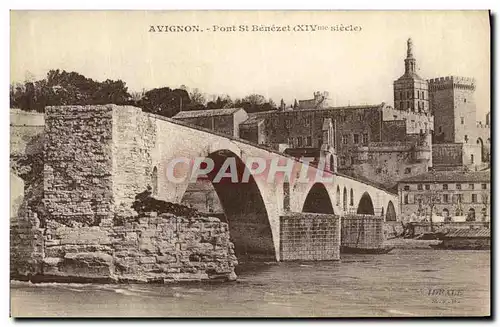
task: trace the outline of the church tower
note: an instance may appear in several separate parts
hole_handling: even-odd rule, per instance
[[[417,65],[416,60],[413,55],[413,44],[411,38],[407,40],[407,55],[404,61],[405,65],[405,71],[403,75],[394,82],[394,107],[395,109],[424,114],[429,112],[429,105],[428,82],[420,77],[417,73]]]

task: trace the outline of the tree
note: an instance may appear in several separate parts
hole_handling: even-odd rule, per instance
[[[423,212],[425,216],[429,213],[429,221],[431,225],[431,231],[433,231],[433,220],[432,216],[434,212],[435,206],[436,204],[441,202],[441,197],[437,189],[437,185],[432,184],[429,189],[422,193],[418,199],[419,203],[419,207],[418,211],[419,217]]]
[[[286,107],[286,105],[283,99],[283,97],[280,102],[280,107],[278,108],[282,111],[284,111]]]
[[[205,106],[206,102],[206,99],[204,94],[200,92],[201,91],[197,88],[194,88],[189,94],[191,101],[192,104],[201,105],[201,106]]]
[[[149,112],[167,117],[171,117],[191,104],[188,92],[185,90],[177,89],[173,90],[168,87],[161,88],[157,88],[147,91],[137,105],[147,112]]]
[[[234,107],[234,104],[232,100],[229,95],[224,95],[220,96],[216,96],[218,97],[213,101],[209,101],[206,105],[206,109],[217,109],[230,108]]]
[[[239,99],[235,100],[234,106],[242,108],[249,113],[267,111],[272,110],[276,110],[276,106],[273,101],[267,102],[264,96],[257,94],[252,94],[247,96],[240,100]]]
[[[46,78],[38,81],[26,81],[23,88],[18,85],[11,86],[11,106],[30,111],[33,110],[43,112],[45,107],[49,105],[78,105],[101,104],[113,103],[116,104],[124,104],[129,103],[131,97],[124,82],[120,80],[115,81],[109,79],[103,82],[98,82],[84,76],[75,72],[71,72],[61,71],[57,69],[48,71]]]

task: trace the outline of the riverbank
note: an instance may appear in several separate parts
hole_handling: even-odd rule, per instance
[[[384,246],[391,247],[398,249],[431,249],[431,245],[436,245],[440,243],[440,240],[425,240],[406,238],[393,238],[384,241]]]

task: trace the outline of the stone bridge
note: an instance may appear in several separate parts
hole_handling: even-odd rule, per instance
[[[229,226],[231,237],[238,252],[270,255],[280,261],[280,217],[290,212],[332,213],[341,216],[347,213],[371,214],[394,217],[398,206],[397,195],[363,181],[314,167],[286,155],[246,141],[152,114],[142,112],[140,108],[129,106],[104,105],[100,106],[75,106],[47,107],[45,115],[45,138],[43,183],[45,208],[58,221],[78,221],[89,226],[111,224],[114,215],[119,212],[127,211],[136,195],[150,186],[158,199],[180,203],[190,181],[180,177],[189,175],[184,163],[175,164],[175,175],[179,180],[175,181],[168,177],[168,167],[179,158],[212,158],[217,172],[230,157],[236,164],[239,178],[236,182],[227,177],[213,184],[224,210]],[[250,172],[256,167],[247,167],[250,158],[258,157],[281,166],[293,160],[294,170],[290,175],[278,171],[274,180],[269,180],[269,174],[249,174],[247,183],[241,180],[245,171]],[[307,178],[298,178],[302,168],[308,172]],[[213,181],[215,172],[207,176]],[[320,175],[322,179],[310,178]]]

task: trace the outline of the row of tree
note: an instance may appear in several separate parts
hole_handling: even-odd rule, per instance
[[[174,89],[168,87],[156,88],[146,91],[129,93],[126,83],[121,80],[107,80],[99,82],[75,72],[69,72],[58,70],[50,70],[44,79],[22,83],[14,83],[10,85],[10,102],[11,108],[19,108],[23,110],[42,112],[46,106],[63,105],[92,105],[101,104],[134,105],[140,107],[145,111],[169,117],[173,116],[180,111],[195,110],[205,110],[238,107],[244,108],[248,113],[272,110],[277,110],[276,104],[271,99],[267,100],[264,96],[257,94],[252,94],[240,99],[233,100],[230,96],[226,95],[214,97],[211,101],[207,101],[205,95],[197,88],[190,90],[184,86]],[[284,106],[283,99],[280,106]]]

